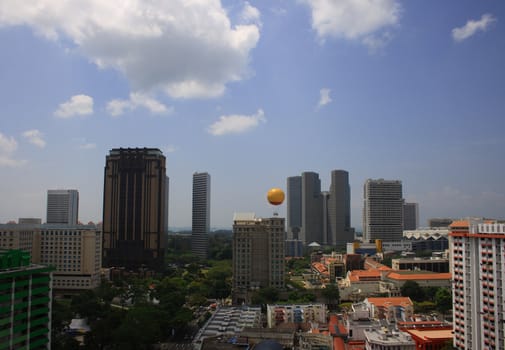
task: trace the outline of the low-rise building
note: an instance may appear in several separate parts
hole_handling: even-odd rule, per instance
[[[366,350],[416,350],[416,343],[409,334],[400,331],[394,330],[390,330],[386,328],[372,328],[364,331],[366,342]]]
[[[445,273],[449,272],[449,259],[437,258],[409,258],[411,259],[403,258],[398,259],[392,259],[392,268],[395,270],[416,270],[436,272]]]
[[[270,329],[283,323],[304,323],[309,322],[326,323],[326,304],[294,304],[292,305],[267,305],[267,324]]]
[[[371,297],[364,300],[364,304],[370,308],[372,317],[379,320],[384,319],[390,322],[405,321],[413,316],[413,304],[412,300],[408,297],[398,297],[376,298]]]

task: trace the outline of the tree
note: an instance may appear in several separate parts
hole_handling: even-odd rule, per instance
[[[337,285],[332,283],[333,284],[328,284],[327,283],[326,288],[322,289],[321,293],[324,298],[326,299],[326,303],[328,304],[330,309],[335,309],[339,302],[340,301],[339,290]]]
[[[439,288],[436,293],[435,296],[435,303],[438,311],[442,313],[443,314],[447,313],[448,311],[452,309],[452,296],[450,290],[446,288]]]
[[[413,301],[423,301],[424,297],[424,293],[422,289],[417,282],[413,281],[406,281],[400,289],[402,296],[406,297],[410,297]]]

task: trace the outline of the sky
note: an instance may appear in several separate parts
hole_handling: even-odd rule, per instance
[[[343,169],[349,172],[351,191],[351,223],[360,230],[364,183],[367,178],[402,180],[405,201],[418,202],[422,227],[430,217],[505,217],[505,2],[498,0],[481,1],[465,0],[288,0],[228,1],[210,0],[124,0],[118,1],[0,0],[0,223],[24,217],[46,218],[47,189],[78,189],[80,197],[80,222],[102,221],[104,158],[113,147],[160,147],[167,159],[167,174],[170,178],[169,223],[171,228],[191,226],[192,173],[205,171],[211,175],[211,227],[231,227],[234,212],[254,212],[259,216],[286,215],[286,204],[274,208],[266,202],[266,193],[270,187],[286,188],[286,178],[309,170],[320,174],[323,191],[329,189],[330,170]]]

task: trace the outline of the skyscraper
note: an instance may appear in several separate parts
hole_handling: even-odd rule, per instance
[[[300,176],[287,177],[287,207],[288,239],[300,239],[305,245],[315,242],[325,245],[334,245],[352,242],[354,238],[354,230],[350,225],[350,192],[348,172],[344,170],[332,170],[330,191],[321,191],[321,182],[317,173],[313,172],[305,172]]]
[[[354,241],[354,230],[351,226],[350,221],[350,195],[349,176],[347,171],[343,170],[333,170],[331,173],[331,181],[327,207],[328,240],[327,238],[328,244],[334,245],[339,244],[343,244]]]
[[[210,230],[210,176],[207,172],[201,173],[193,173],[193,186],[192,209],[192,253],[204,259],[208,257],[208,237]]]
[[[64,189],[62,190],[48,190],[47,195],[47,211],[46,222],[52,224],[58,224],[77,225],[78,221],[78,213],[79,195],[77,190],[69,189]]]
[[[284,269],[285,245],[284,241],[285,227],[284,218],[277,217],[267,218],[257,218],[254,213],[238,213],[234,215],[232,250],[233,248],[233,285],[232,296],[234,304],[239,304],[243,302],[250,302],[251,292],[258,289],[268,287],[280,289],[284,288]]]
[[[505,349],[505,228],[505,224],[494,221],[461,220],[453,222],[450,226],[450,237],[452,241],[451,267],[453,275],[453,284],[454,345],[457,349],[466,350],[495,349]]]
[[[162,269],[164,262],[164,256],[166,236],[166,222],[167,210],[166,191],[167,181],[165,163],[165,158],[159,149],[151,148],[119,148],[112,149],[106,159],[104,183],[103,226],[104,245],[103,265],[107,267],[115,266],[136,269],[144,266],[153,269]]]
[[[403,210],[403,214],[404,230],[417,230],[419,225],[419,208],[418,203],[404,203]]]
[[[403,236],[403,204],[402,185],[401,181],[379,179],[377,180],[367,179],[364,185],[363,231],[363,236],[365,240],[372,240],[379,239],[391,241],[397,240],[401,240]]]
[[[287,233],[289,239],[296,240],[300,238],[299,236],[301,231],[302,223],[302,180],[301,176],[287,177]]]
[[[321,184],[318,173],[312,172],[303,172],[301,177],[302,191],[302,201],[301,205],[302,225],[300,238],[305,244],[309,244],[313,242],[317,242],[321,244],[323,241],[323,198],[321,192]]]

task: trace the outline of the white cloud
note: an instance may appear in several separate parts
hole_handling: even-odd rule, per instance
[[[242,11],[241,16],[242,20],[246,23],[255,23],[261,26],[261,22],[260,19],[261,15],[259,10],[256,8],[250,5],[250,4],[247,0],[244,4],[244,7]]]
[[[96,148],[96,144],[94,143],[85,143],[80,145],[79,144],[79,149],[83,150],[87,150],[94,149]]]
[[[236,115],[220,116],[218,121],[214,123],[209,127],[208,132],[213,135],[218,136],[229,134],[234,134],[243,133],[247,131],[251,130],[257,127],[260,122],[266,122],[266,118],[264,117],[264,113],[262,109],[259,109],[256,114],[248,116],[246,115]]]
[[[28,130],[24,132],[23,132],[22,136],[26,138],[29,142],[36,146],[40,148],[44,148],[46,146],[46,142],[43,138],[43,135],[39,130],[35,129],[31,129],[33,130]]]
[[[97,0],[77,1],[44,0],[32,1],[2,0],[0,4],[0,26],[26,25],[45,38],[52,40],[71,41],[75,46],[75,50],[85,56],[101,68],[112,68],[124,74],[131,84],[133,91],[161,90],[176,98],[213,97],[221,95],[225,90],[226,84],[247,77],[250,51],[256,46],[260,36],[259,25],[255,24],[233,25],[219,0],[198,1],[176,0],[136,0],[110,1]],[[258,18],[259,12],[251,6],[246,4],[246,16]]]
[[[318,103],[318,107],[321,107],[331,102],[332,100],[330,96],[330,94],[331,90],[327,88],[324,88],[320,89],[320,98]]]
[[[173,111],[173,108],[170,108],[165,105],[157,100],[147,95],[139,93],[130,93],[129,99],[127,100],[116,99],[109,101],[106,108],[109,114],[113,116],[119,116],[126,112],[124,110],[128,110],[132,111],[139,107],[143,107],[147,109],[152,113],[157,114],[168,113]]]
[[[164,147],[163,150],[164,153],[172,153],[176,152],[178,148],[176,146],[172,145],[168,145]]]
[[[452,29],[452,37],[456,42],[460,42],[474,35],[478,31],[485,31],[492,23],[497,20],[490,14],[483,14],[480,20],[468,20],[464,26]]]
[[[12,167],[16,167],[22,165],[27,162],[24,160],[18,160],[13,158],[13,154],[17,149],[18,145],[16,140],[12,137],[8,137],[4,135],[0,132],[0,166]]]
[[[93,98],[86,95],[81,94],[72,96],[70,100],[66,102],[60,104],[58,108],[54,113],[55,116],[66,119],[81,115],[81,116],[88,115],[93,113]]]
[[[394,26],[398,24],[401,13],[401,8],[400,3],[396,0],[341,0],[337,1],[331,0],[301,0],[311,8],[312,18],[312,28],[316,31],[318,36],[321,41],[328,37],[341,38],[351,40],[358,40],[369,47],[373,49],[377,46],[382,46],[386,44],[385,39],[391,37],[386,28]],[[387,33],[386,37],[376,32]]]

